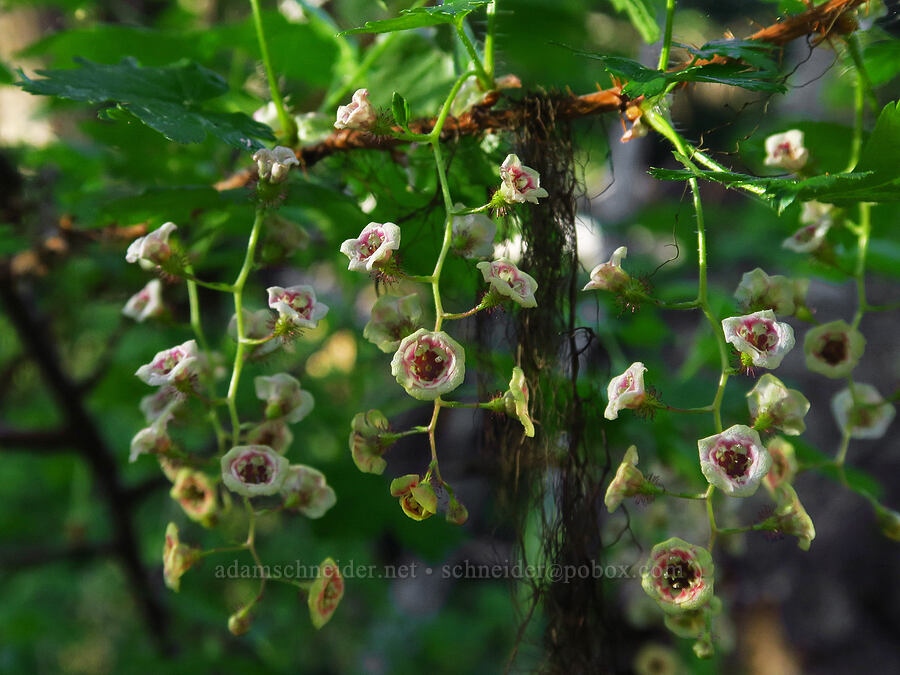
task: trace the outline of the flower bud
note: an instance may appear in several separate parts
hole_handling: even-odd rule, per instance
[[[611,256],[610,260],[595,267],[590,274],[590,281],[583,287],[583,291],[595,289],[604,290],[617,293],[621,292],[629,282],[630,276],[621,268],[621,262],[627,255],[627,247],[621,246],[616,249]]]
[[[189,546],[180,542],[178,529],[176,525],[170,522],[167,527],[163,552],[164,580],[167,587],[177,592],[180,588],[180,577],[199,560],[200,549]]]
[[[188,468],[177,471],[176,478],[170,492],[170,497],[179,503],[187,516],[193,520],[202,524],[206,527],[210,527],[214,524],[217,510],[216,490],[211,480],[205,473]]]
[[[891,403],[885,401],[876,388],[868,384],[853,382],[849,387],[842,390],[835,395],[831,403],[832,411],[842,432],[849,433],[851,438],[874,439],[883,437],[897,412]]]
[[[291,166],[299,166],[299,162],[294,151],[290,148],[283,146],[278,146],[271,150],[267,149],[258,150],[251,158],[257,163],[259,179],[272,184],[279,184],[286,180]]]
[[[286,373],[279,373],[272,376],[259,376],[254,379],[254,383],[257,397],[266,402],[265,414],[267,419],[272,420],[278,419],[289,424],[297,423],[307,416],[314,406],[314,399],[311,393],[302,389],[299,381]]]
[[[809,550],[811,542],[815,537],[815,529],[811,519],[801,503],[793,487],[786,483],[782,483],[777,489],[775,494],[776,504],[776,511],[772,519],[778,531],[798,538],[798,547],[805,551]]]
[[[286,288],[275,286],[267,289],[269,307],[277,311],[280,317],[298,327],[305,328],[315,328],[318,324],[319,320],[325,316],[329,309],[327,305],[317,301],[314,289],[307,285],[297,285]]]
[[[391,495],[400,499],[401,510],[411,519],[419,521],[429,518],[437,512],[437,496],[430,484],[423,482],[417,474],[409,474],[393,480],[390,486]]]
[[[772,460],[766,449],[762,445],[757,432],[744,425],[734,425],[723,432],[698,440],[698,447],[702,472],[709,482],[729,496],[738,497],[748,497],[755,493],[761,480],[769,470]]]
[[[804,167],[808,159],[809,154],[807,149],[803,146],[804,140],[804,135],[802,131],[794,129],[786,132],[769,136],[765,142],[766,154],[765,165],[779,167],[791,172],[796,172]]]
[[[345,240],[339,250],[349,258],[348,270],[355,271],[371,272],[378,267],[384,267],[392,257],[393,251],[399,248],[401,235],[400,228],[392,223],[378,223],[372,222],[365,227],[357,238]]]
[[[303,515],[312,519],[321,518],[336,502],[336,496],[334,490],[327,485],[325,476],[319,471],[311,467],[303,465],[293,465],[288,468],[287,476],[280,490],[284,498],[284,504],[285,508],[298,511]]]
[[[319,566],[318,575],[311,585],[308,596],[308,605],[313,626],[318,630],[328,622],[336,610],[344,594],[344,581],[337,564],[330,558],[326,558]]]
[[[524,372],[520,367],[516,366],[513,371],[508,390],[504,395],[505,410],[506,414],[519,420],[523,427],[527,437],[534,437],[534,426],[529,414],[529,391]]]
[[[165,310],[161,295],[162,282],[158,279],[153,279],[147,283],[143,289],[129,299],[122,310],[122,314],[129,317],[140,323],[148,318],[161,315]]]
[[[505,202],[511,204],[528,202],[537,204],[539,198],[545,198],[549,196],[548,192],[540,186],[540,177],[538,172],[533,169],[522,164],[519,158],[514,154],[509,154],[500,167],[500,175],[502,183],[499,192]]]
[[[755,386],[747,395],[749,408],[754,428],[760,431],[774,427],[789,435],[800,435],[805,429],[804,418],[810,407],[810,402],[800,391],[787,389],[783,382],[770,373],[765,373],[759,380]]]
[[[233,635],[238,636],[244,635],[250,630],[252,623],[252,619],[249,613],[249,607],[246,607],[239,610],[230,616],[228,620],[228,629]]]
[[[334,128],[339,130],[346,129],[371,130],[376,122],[377,116],[375,109],[368,100],[368,89],[358,89],[353,95],[350,104],[338,107]]]
[[[461,345],[444,332],[430,332],[423,328],[403,339],[391,362],[391,370],[392,374],[409,395],[419,400],[433,400],[456,389],[464,381],[465,371],[465,353]]]
[[[447,508],[446,518],[447,522],[456,525],[463,525],[468,519],[469,515],[465,506],[452,495],[450,495]]]
[[[777,368],[788,351],[792,349],[795,343],[793,329],[786,323],[776,321],[774,313],[769,309],[748,315],[723,319],[722,325],[726,341],[732,345],[755,366],[771,369]]]
[[[877,522],[883,534],[890,539],[896,541],[900,541],[900,514],[896,511],[889,509],[876,502],[874,505]]]
[[[807,332],[804,339],[805,362],[808,369],[831,378],[844,378],[854,369],[865,350],[866,341],[860,332],[841,319],[813,328]]]
[[[293,440],[293,435],[289,428],[282,418],[265,421],[250,429],[245,436],[246,443],[250,445],[262,445],[270,447],[280,454],[285,455]]]
[[[537,282],[529,275],[519,270],[515,265],[505,258],[500,258],[492,262],[480,262],[476,266],[481,272],[485,281],[489,283],[493,291],[503,296],[508,297],[521,306],[528,308],[538,306],[533,292],[537,289]]]
[[[622,374],[612,379],[607,388],[608,404],[604,413],[605,419],[614,420],[618,418],[618,412],[623,409],[639,409],[647,399],[644,383],[644,373],[647,369],[642,362],[635,362]]]
[[[366,413],[357,413],[352,420],[352,429],[349,439],[349,443],[353,460],[358,469],[363,472],[382,475],[388,463],[381,457],[395,443],[395,436],[389,433],[389,423],[386,417],[378,410],[371,410]]]
[[[255,445],[235,446],[220,459],[223,482],[233,492],[249,497],[275,494],[279,491],[286,477],[288,468],[288,460],[267,446]]]
[[[767,444],[766,448],[772,459],[772,463],[770,469],[763,479],[763,483],[770,493],[774,494],[776,488],[783,484],[791,484],[798,470],[798,465],[794,448],[792,444],[780,437],[775,437]]]
[[[144,268],[151,268],[164,263],[171,257],[173,251],[171,246],[168,242],[170,235],[178,228],[173,222],[167,222],[156,230],[136,240],[130,244],[126,252],[126,261],[130,263],[139,262]]]
[[[756,268],[750,272],[745,273],[734,295],[742,310],[749,312],[771,309],[778,315],[790,315],[794,313],[796,288],[794,281],[782,275],[768,275],[760,268]]]
[[[647,482],[642,473],[636,466],[639,460],[636,446],[631,445],[626,452],[624,457],[618,468],[615,476],[606,492],[604,501],[609,513],[613,513],[625,498],[644,493]]]
[[[709,602],[713,596],[714,576],[714,568],[710,554],[706,549],[692,545],[678,538],[673,537],[654,546],[647,563],[647,571],[642,574],[642,586],[645,592],[656,601],[665,613],[676,613],[699,609]]]
[[[402,297],[387,295],[379,297],[372,308],[370,321],[364,326],[363,336],[385,353],[395,352],[401,341],[404,337],[414,332],[419,328],[422,315],[422,308],[417,294],[413,293]]]

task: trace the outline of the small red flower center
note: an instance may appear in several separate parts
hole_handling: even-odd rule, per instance
[[[413,358],[412,365],[412,369],[416,377],[427,382],[432,382],[444,374],[447,365],[446,356],[443,352],[423,345],[419,345]]]
[[[768,352],[778,343],[778,335],[771,321],[755,320],[748,320],[743,323],[738,331],[738,335],[752,346],[762,352]]]
[[[153,365],[153,369],[164,375],[169,373],[180,362],[184,355],[179,349],[174,349],[170,351]]]
[[[727,475],[733,479],[745,476],[751,461],[750,450],[739,443],[723,443],[714,450],[712,458],[715,463],[724,470]]]
[[[793,157],[793,150],[790,142],[783,142],[777,146],[775,156],[784,155],[788,157]]]
[[[669,588],[674,591],[680,591],[691,587],[695,581],[699,576],[699,571],[691,561],[682,559],[673,555],[668,561],[664,570],[663,577]]]
[[[377,251],[384,241],[384,238],[381,232],[373,231],[365,235],[360,242],[360,259],[364,260],[368,258]]]
[[[839,333],[825,336],[825,340],[819,352],[820,357],[831,366],[835,366],[841,363],[847,359],[848,349],[848,339],[846,335]]]
[[[813,240],[817,227],[816,225],[808,225],[797,232],[795,236],[795,240],[799,243],[808,243]]]
[[[307,295],[299,293],[285,292],[280,299],[280,300],[285,302],[300,315],[304,317],[307,317],[313,306],[312,298]]]
[[[245,484],[254,484],[252,485],[265,484],[271,482],[273,466],[270,459],[262,455],[253,455],[239,458],[232,466],[234,471]]]

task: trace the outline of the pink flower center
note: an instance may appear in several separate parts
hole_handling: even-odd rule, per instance
[[[701,570],[689,552],[677,549],[673,549],[664,553],[657,557],[655,565],[658,588],[663,595],[672,600],[685,596],[689,596],[698,590],[702,583]]]
[[[816,225],[809,225],[799,230],[795,235],[795,240],[799,243],[807,243],[811,242],[814,238],[817,227]]]
[[[788,142],[783,142],[776,147],[775,156],[782,156],[793,157],[793,150],[792,145]]]
[[[778,335],[771,321],[755,319],[751,319],[742,323],[738,331],[738,335],[756,349],[761,352],[769,352],[778,342]]]
[[[824,336],[824,341],[818,355],[827,363],[832,366],[836,366],[847,359],[849,345],[847,336],[842,333],[835,333]]]
[[[375,230],[362,236],[360,240],[359,247],[360,259],[365,260],[375,253],[384,242],[385,239],[382,232]]]
[[[501,263],[493,265],[493,276],[498,279],[508,284],[517,293],[521,295],[525,295],[525,282],[523,278],[519,277],[518,271],[511,265]]]
[[[246,454],[235,460],[232,465],[232,470],[239,478],[243,483],[252,485],[265,484],[271,482],[273,475],[273,465],[270,459],[264,455],[258,454]]]
[[[184,353],[178,349],[173,349],[168,352],[152,366],[153,370],[165,375],[172,371],[184,357]]]
[[[444,374],[447,364],[445,353],[441,350],[418,343],[415,354],[412,360],[412,369],[416,377],[427,382],[432,382]]]
[[[620,380],[617,386],[616,390],[617,394],[622,394],[634,388],[635,383],[633,374],[629,372],[623,375]]]
[[[290,292],[286,292],[278,299],[285,302],[300,315],[307,318],[313,306],[312,298],[306,294]]]
[[[508,174],[514,187],[517,192],[523,193],[533,188],[533,182],[531,177],[522,170],[514,168],[509,168]]]
[[[734,479],[746,476],[748,468],[752,460],[749,449],[739,442],[735,442],[721,441],[712,452],[712,460],[721,468],[725,471],[729,478]]]

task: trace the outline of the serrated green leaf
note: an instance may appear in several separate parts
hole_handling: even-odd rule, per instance
[[[644,41],[649,44],[655,42],[660,39],[661,33],[659,26],[655,18],[655,14],[651,0],[611,0],[614,8],[620,13],[624,11],[628,15],[629,19]]]
[[[143,68],[132,59],[126,59],[115,65],[105,65],[79,60],[80,67],[68,70],[45,70],[36,72],[43,79],[32,79],[20,72],[22,81],[15,83],[30,93],[100,104],[111,103],[129,112],[146,124],[171,140],[182,143],[202,142],[209,133],[235,148],[248,151],[262,147],[256,139],[274,140],[270,129],[243,114],[213,111],[201,107],[201,103],[222,95],[229,90],[223,79],[213,72],[195,63],[183,63],[171,66]]]
[[[454,0],[435,7],[424,7],[406,10],[402,10],[399,17],[384,20],[370,21],[360,27],[344,31],[340,35],[367,33],[383,33],[400,31],[452,23],[487,4],[492,0]]]
[[[753,40],[722,39],[708,42],[698,49],[688,45],[679,43],[679,46],[685,49],[698,59],[710,60],[718,56],[730,59],[740,60],[762,71],[776,71],[777,64],[771,53],[777,49],[776,45]]]

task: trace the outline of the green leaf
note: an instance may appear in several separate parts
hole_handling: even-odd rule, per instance
[[[400,127],[406,129],[408,126],[410,115],[410,108],[408,103],[403,96],[394,91],[392,99],[392,112],[395,120]]]
[[[226,195],[208,186],[175,186],[177,187],[149,188],[141,193],[106,202],[102,207],[100,217],[95,224],[99,226],[111,221],[122,223],[139,222],[145,220],[155,221],[160,219],[160,214],[166,214],[164,219],[179,222],[185,222],[198,210],[204,209],[213,210],[221,210],[229,205]]]
[[[866,46],[863,52],[863,57],[870,80],[875,87],[888,83],[900,74],[900,40],[895,39],[875,42]]]
[[[171,140],[182,143],[195,143],[203,141],[209,133],[231,146],[243,150],[253,150],[262,146],[256,139],[274,140],[271,130],[241,113],[218,112],[201,107],[201,103],[220,96],[228,91],[227,85],[217,74],[197,64],[183,63],[165,67],[141,67],[132,59],[126,59],[115,65],[103,65],[79,59],[80,67],[75,69],[36,71],[43,79],[32,80],[20,71],[22,81],[15,83],[30,93],[101,104],[112,103],[136,117]]]
[[[617,12],[626,12],[632,24],[646,43],[650,44],[660,39],[661,32],[655,17],[651,0],[610,0]]]
[[[771,53],[778,47],[771,44],[753,40],[727,39],[722,39],[708,42],[698,49],[688,45],[679,43],[679,46],[685,49],[698,59],[711,60],[718,56],[730,59],[740,60],[760,70],[767,71],[777,71],[777,64]]]
[[[4,64],[0,63],[0,84],[9,84],[13,82],[13,77],[11,72],[6,68]]]
[[[488,4],[492,0],[453,0],[436,7],[426,7],[404,10],[400,12],[401,16],[390,19],[366,22],[363,26],[344,31],[340,35],[364,33],[381,33],[401,31],[438,25],[453,23],[479,8]]]

